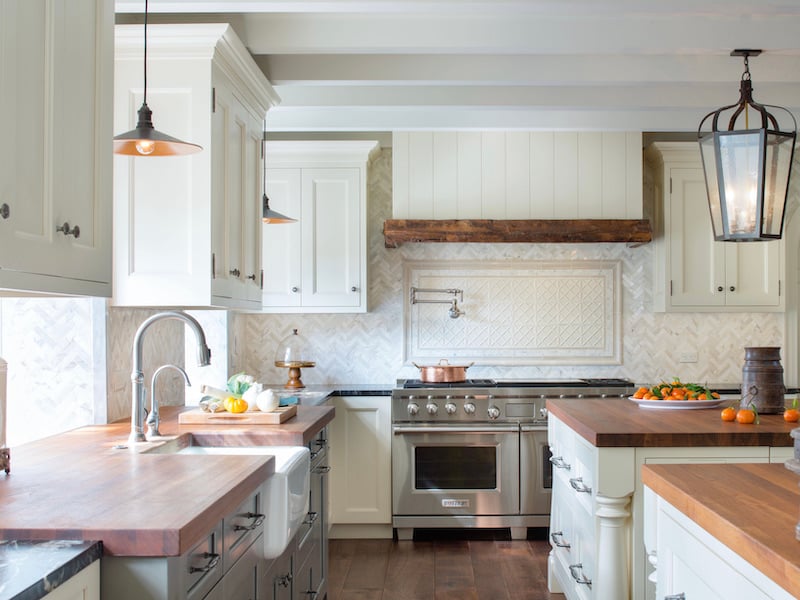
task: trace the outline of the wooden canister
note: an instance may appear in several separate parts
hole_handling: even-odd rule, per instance
[[[745,347],[745,360],[742,372],[741,400],[740,407],[749,409],[752,402],[758,412],[764,414],[779,414],[784,412],[784,398],[785,390],[783,378],[783,368],[780,361],[780,347]]]

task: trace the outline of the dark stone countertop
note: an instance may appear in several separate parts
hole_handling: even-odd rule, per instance
[[[49,541],[16,541],[0,540],[0,600],[38,600],[101,557],[103,551],[101,542],[53,540]]]

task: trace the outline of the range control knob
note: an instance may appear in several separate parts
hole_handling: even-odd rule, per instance
[[[438,406],[436,403],[429,401],[426,407],[428,414],[432,415],[436,415],[438,412]]]
[[[415,402],[410,402],[407,406],[407,410],[409,414],[413,416],[419,413],[419,405]]]
[[[476,410],[476,407],[474,403],[470,402],[466,402],[464,405],[464,412],[467,414],[474,414]]]
[[[543,407],[539,409],[539,417],[545,420],[548,416],[548,409],[545,407]]]
[[[500,415],[500,410],[495,406],[490,406],[487,411],[488,417],[493,420],[497,419]]]
[[[447,413],[447,414],[451,415],[456,413],[457,409],[457,407],[455,403],[451,402],[447,402],[445,405],[445,409]]]

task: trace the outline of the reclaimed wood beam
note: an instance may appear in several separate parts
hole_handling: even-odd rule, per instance
[[[650,242],[653,238],[649,220],[589,219],[547,220],[487,220],[483,219],[451,220],[424,220],[388,219],[384,223],[385,248],[395,248],[404,243],[435,242],[479,243],[575,243],[612,242],[636,245]]]

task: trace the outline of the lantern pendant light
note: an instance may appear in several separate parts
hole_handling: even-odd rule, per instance
[[[743,49],[731,51],[731,56],[744,56],[744,72],[741,79],[739,102],[720,108],[704,117],[698,129],[698,138],[704,170],[711,218],[715,239],[719,241],[766,241],[782,237],[783,225],[796,136],[796,122],[791,112],[782,107],[756,103],[753,99],[748,57],[760,55],[761,50]],[[781,131],[776,118],[767,108],[782,110],[791,119],[793,131]],[[731,110],[727,130],[718,129],[719,115]],[[702,125],[712,116],[711,132],[701,133]],[[744,114],[744,129],[735,129],[736,120]],[[750,128],[750,110],[760,128]]]
[[[262,136],[262,159],[263,185],[262,208],[262,222],[265,224],[275,224],[292,223],[298,220],[284,215],[271,209],[269,205],[269,199],[266,193],[266,131]]]
[[[143,103],[138,112],[138,121],[135,129],[114,137],[113,146],[115,154],[134,156],[169,156],[193,154],[202,150],[201,146],[174,138],[155,129],[152,120],[152,112],[147,103],[147,32],[148,0],[145,0],[144,25],[144,78]]]

